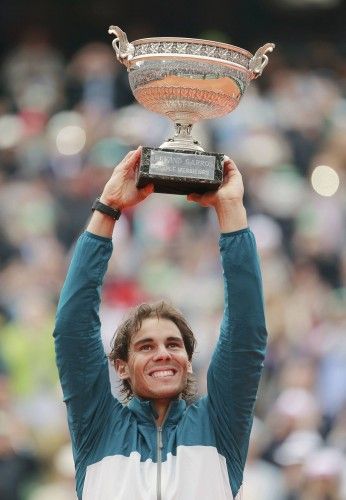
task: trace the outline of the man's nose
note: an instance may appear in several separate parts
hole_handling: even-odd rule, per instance
[[[165,347],[167,346],[159,346],[155,354],[154,359],[155,360],[164,360],[171,359],[171,356],[172,358],[170,351]]]

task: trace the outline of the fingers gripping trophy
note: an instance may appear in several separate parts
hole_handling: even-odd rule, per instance
[[[145,38],[129,43],[126,35],[118,26],[111,26],[108,33],[116,36],[112,43],[118,61],[126,66],[132,91],[137,101],[146,108],[166,116],[174,122],[175,135],[157,148],[143,147],[140,163],[137,172],[136,185],[140,188],[152,183],[156,192],[177,194],[202,193],[217,190],[223,180],[223,154],[205,152],[199,143],[191,134],[193,124],[200,120],[220,117],[234,110],[237,106],[251,81],[260,76],[268,62],[267,53],[272,52],[275,47],[274,43],[268,43],[258,49],[255,55],[241,48],[227,44],[207,40],[171,37]]]

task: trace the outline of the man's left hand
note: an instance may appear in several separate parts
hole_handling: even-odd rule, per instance
[[[233,161],[229,157],[225,156],[224,161],[224,176],[222,184],[217,191],[209,192],[202,194],[191,193],[187,197],[188,201],[194,201],[205,207],[210,206],[214,208],[218,217],[220,228],[222,232],[231,232],[248,227],[247,226],[246,212],[243,203],[244,187],[241,174]]]

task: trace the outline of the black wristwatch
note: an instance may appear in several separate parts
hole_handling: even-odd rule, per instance
[[[99,198],[96,198],[92,206],[92,211],[96,210],[104,214],[109,216],[114,220],[118,220],[121,214],[121,210],[117,209],[115,209],[101,202]]]

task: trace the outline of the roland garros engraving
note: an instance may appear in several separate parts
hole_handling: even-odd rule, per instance
[[[153,150],[151,153],[151,159],[149,171],[150,174],[155,174],[178,177],[183,177],[205,179],[214,179],[214,168],[215,162],[213,157],[205,156],[198,156],[194,154],[180,153],[176,153],[173,155],[164,151]]]

